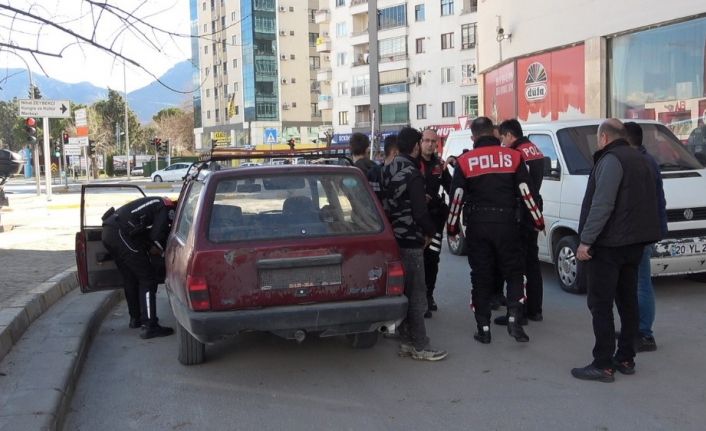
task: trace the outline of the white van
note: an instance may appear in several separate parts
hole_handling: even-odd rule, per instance
[[[548,157],[541,192],[544,203],[546,234],[540,233],[538,240],[540,260],[554,264],[562,288],[567,291],[578,293],[584,285],[577,283],[577,262],[575,254],[579,241],[577,233],[581,206],[589,174],[593,165],[592,155],[597,150],[596,135],[598,126],[602,120],[581,120],[523,124],[523,132]],[[643,145],[661,166],[667,207],[668,236],[656,245],[651,264],[653,276],[688,274],[706,272],[706,180],[706,169],[664,125],[654,121],[634,120],[642,126],[644,138]],[[462,247],[455,240],[448,244],[452,252],[463,252]]]

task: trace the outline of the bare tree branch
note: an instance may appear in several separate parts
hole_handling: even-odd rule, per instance
[[[53,53],[19,46],[0,42],[0,47],[12,48],[13,49],[29,52],[33,54],[34,55],[36,54],[48,56],[62,58],[61,54]]]

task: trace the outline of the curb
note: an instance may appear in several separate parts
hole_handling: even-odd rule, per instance
[[[78,283],[74,266],[59,274],[58,274],[25,293],[11,299],[5,308],[0,309],[0,362],[20,339],[30,325],[34,321],[62,297],[77,287]]]

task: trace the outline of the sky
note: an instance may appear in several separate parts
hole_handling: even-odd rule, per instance
[[[77,43],[77,38],[46,24],[39,25],[35,19],[24,17],[6,9],[10,7],[34,14],[105,46],[141,64],[147,71],[126,63],[126,84],[128,92],[143,87],[156,79],[149,74],[159,77],[177,63],[191,58],[189,0],[0,0],[0,69],[11,68],[26,68],[23,58],[34,74],[42,74],[69,83],[88,82],[101,87],[108,87],[122,91],[124,87],[123,61],[86,42]],[[106,3],[130,13],[143,22],[132,20],[134,27],[129,28],[118,18],[96,6],[91,5],[91,1],[102,4]],[[38,54],[33,57],[31,53],[16,49],[12,55],[2,43],[55,54],[61,53],[61,58]],[[153,28],[178,34],[184,36],[170,36]]]

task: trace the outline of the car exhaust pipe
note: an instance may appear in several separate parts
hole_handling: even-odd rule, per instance
[[[301,343],[305,340],[306,336],[306,332],[302,330],[297,330],[294,334],[294,339],[298,342],[296,343]]]

